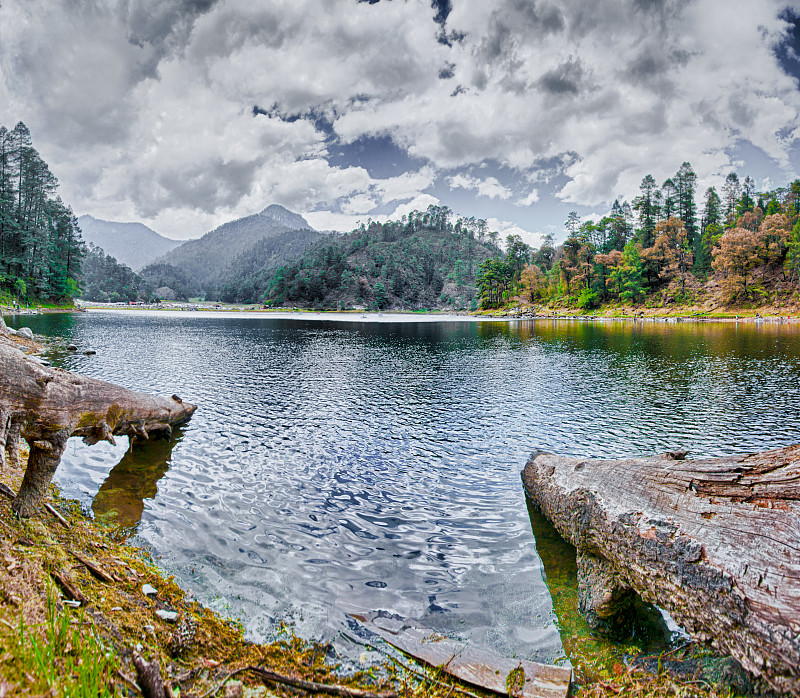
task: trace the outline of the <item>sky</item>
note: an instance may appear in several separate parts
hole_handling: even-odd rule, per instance
[[[784,185],[800,174],[800,4],[760,0],[255,0],[0,0],[0,123],[11,129],[20,119],[30,128],[34,143],[59,180],[62,198],[78,213],[116,221],[139,221],[176,240],[197,237],[226,221],[258,212],[273,202],[300,213],[317,229],[351,230],[358,222],[395,218],[431,204],[446,205],[460,215],[484,218],[503,235],[515,233],[537,246],[545,233],[563,239],[566,216],[573,209],[585,218],[606,214],[615,198],[633,199],[643,176],[650,172],[660,184],[688,160],[699,176],[699,200],[707,186],[719,186],[730,171],[754,177],[759,190]]]

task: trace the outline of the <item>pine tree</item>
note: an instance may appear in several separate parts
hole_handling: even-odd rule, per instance
[[[722,212],[721,201],[714,187],[709,187],[706,192],[703,211],[701,219],[701,234],[699,242],[696,248],[695,259],[695,271],[704,274],[711,270],[712,250],[716,245],[722,230]]]
[[[19,296],[29,295],[48,300],[65,300],[77,294],[83,245],[75,217],[56,194],[58,182],[33,146],[30,133],[24,123],[19,122],[11,132],[0,126],[0,287]]]
[[[639,225],[638,238],[640,243],[646,247],[652,246],[654,239],[653,232],[658,221],[660,212],[660,207],[657,195],[658,189],[654,178],[648,174],[643,179],[640,185],[641,194],[633,200],[633,209],[639,214]]]
[[[722,188],[724,205],[725,226],[729,228],[735,224],[735,218],[736,210],[741,192],[741,185],[738,176],[734,171],[727,175],[725,183]]]
[[[697,225],[697,216],[695,200],[696,183],[697,177],[689,162],[684,162],[679,169],[674,179],[677,195],[678,217],[683,221],[686,231],[689,245],[692,250],[696,250],[699,240]]]

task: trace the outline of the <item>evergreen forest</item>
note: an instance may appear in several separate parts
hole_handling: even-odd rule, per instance
[[[25,299],[29,297],[66,302],[78,293],[81,268],[81,259],[84,253],[79,227],[71,209],[63,203],[57,193],[58,182],[32,144],[30,132],[21,121],[11,131],[0,125],[0,292],[7,296]]]
[[[77,220],[69,206],[65,205],[58,194],[58,181],[33,145],[30,130],[21,121],[11,131],[0,125],[0,298],[2,302],[70,304],[78,295],[93,301],[146,300],[152,297],[152,291],[144,280],[101,250],[84,244]]]

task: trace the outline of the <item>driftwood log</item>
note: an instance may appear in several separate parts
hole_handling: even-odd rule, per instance
[[[29,444],[30,454],[22,485],[13,503],[13,509],[19,516],[28,517],[37,512],[59,463],[69,437],[78,436],[91,445],[103,440],[114,442],[114,435],[127,435],[135,439],[171,436],[173,426],[187,421],[196,408],[177,397],[163,398],[132,391],[110,383],[77,375],[61,369],[44,367],[25,355],[3,336],[4,325],[0,330],[0,470],[7,461],[18,467],[20,439],[24,439]]]
[[[526,493],[562,535],[577,548],[580,604],[588,621],[600,630],[611,628],[624,617],[634,593],[664,609],[695,638],[733,656],[749,672],[768,683],[777,692],[800,697],[800,445],[758,454],[703,460],[683,460],[684,453],[616,460],[595,460],[535,454],[522,472]]]

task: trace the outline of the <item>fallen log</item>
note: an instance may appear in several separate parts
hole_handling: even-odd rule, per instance
[[[468,683],[511,698],[566,698],[570,691],[572,672],[570,668],[547,665],[532,661],[505,658],[483,649],[470,646],[468,642],[455,640],[437,634],[430,630],[420,628],[401,617],[383,612],[354,612],[348,614],[390,644],[409,655]]]
[[[695,638],[733,656],[747,671],[768,683],[777,692],[800,697],[800,445],[753,455],[687,461],[680,452],[653,457],[612,460],[583,459],[544,454],[535,454],[521,473],[527,495],[562,535],[577,548],[580,605],[589,622],[597,629],[609,631],[622,624],[634,594],[664,609]]]
[[[187,421],[195,410],[195,406],[174,398],[157,397],[129,390],[111,383],[74,374],[61,369],[42,366],[27,357],[7,340],[0,340],[0,469],[8,462],[18,465],[20,440],[24,439],[30,447],[28,463],[21,487],[13,503],[13,508],[17,515],[27,518],[37,512],[70,436],[80,436],[89,445],[104,440],[114,443],[114,435],[127,435],[133,439],[144,439],[156,436],[170,436],[172,426]]]

